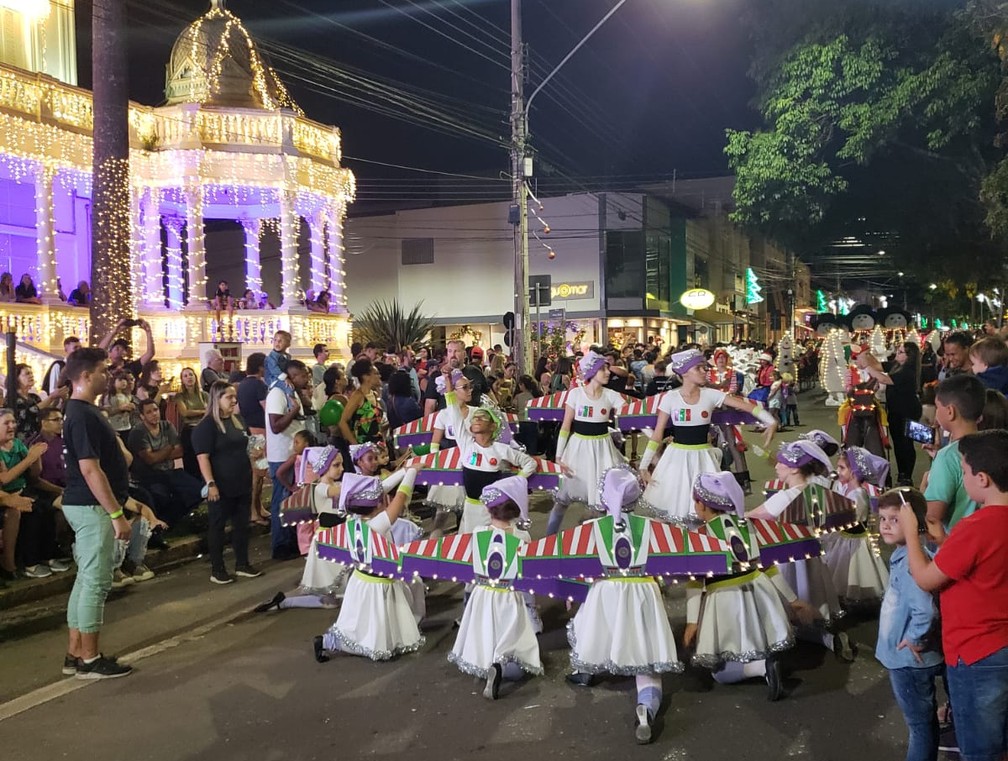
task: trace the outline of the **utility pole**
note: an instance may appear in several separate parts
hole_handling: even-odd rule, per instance
[[[525,57],[522,33],[521,0],[511,0],[511,60],[512,96],[511,123],[512,135],[511,154],[513,193],[512,203],[516,208],[514,282],[514,311],[516,318],[513,359],[524,374],[532,371],[530,344],[530,319],[528,281],[528,228],[527,189],[524,170],[527,134],[527,120],[524,99]]]

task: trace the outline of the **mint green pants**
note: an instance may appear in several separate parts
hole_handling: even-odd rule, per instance
[[[67,606],[67,622],[70,629],[76,629],[83,633],[95,633],[99,631],[103,622],[104,604],[112,582],[114,549],[115,545],[113,528],[108,513],[99,505],[63,505],[64,516],[75,534],[74,555],[77,566],[77,573]]]

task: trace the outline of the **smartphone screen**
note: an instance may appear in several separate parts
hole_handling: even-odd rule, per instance
[[[935,430],[931,427],[923,423],[916,421],[907,421],[905,433],[908,438],[919,443],[931,445],[935,444]]]

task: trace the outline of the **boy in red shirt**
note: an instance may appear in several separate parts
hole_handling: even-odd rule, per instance
[[[932,563],[918,543],[908,543],[908,561],[913,578],[924,591],[940,590],[943,644],[949,688],[960,753],[964,761],[1001,761],[1008,756],[1008,430],[990,430],[968,435],[959,440],[964,486],[970,498],[982,506],[974,514],[960,521],[941,547]],[[917,531],[917,518],[907,505],[900,510],[901,525],[910,536]]]

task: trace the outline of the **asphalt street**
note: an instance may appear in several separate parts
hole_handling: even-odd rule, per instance
[[[0,741],[6,761],[39,761],[59,758],[179,760],[412,758],[419,761],[470,758],[609,758],[629,754],[644,759],[799,759],[902,758],[907,731],[892,698],[887,676],[873,656],[877,625],[873,615],[852,616],[845,626],[860,650],[854,664],[841,664],[823,647],[802,643],[784,657],[787,697],[769,704],[763,680],[728,686],[716,685],[705,670],[664,677],[665,696],[653,745],[638,748],[633,741],[634,680],[614,677],[593,688],[574,688],[563,681],[569,667],[565,628],[569,615],[563,603],[540,599],[546,630],[540,641],[546,675],[503,687],[500,700],[492,703],[481,697],[482,685],[446,662],[455,636],[451,621],[461,612],[461,588],[439,583],[429,590],[425,647],[418,653],[384,664],[344,655],[320,665],[311,656],[311,639],[333,623],[337,610],[299,610],[254,614],[250,608],[279,590],[292,590],[300,576],[301,563],[263,564],[265,576],[224,587],[210,585],[206,561],[198,560],[113,596],[107,607],[102,649],[136,665],[129,678],[96,683],[60,677],[65,631],[47,631],[0,646]],[[836,431],[835,413],[803,394],[800,413],[806,425],[779,437],[785,441],[814,426]],[[681,634],[685,616],[683,589],[673,586],[665,596],[675,632]],[[543,533],[548,504],[536,503],[533,537]],[[769,462],[750,463],[760,483],[772,474]],[[580,517],[575,507],[566,516],[569,525]]]

